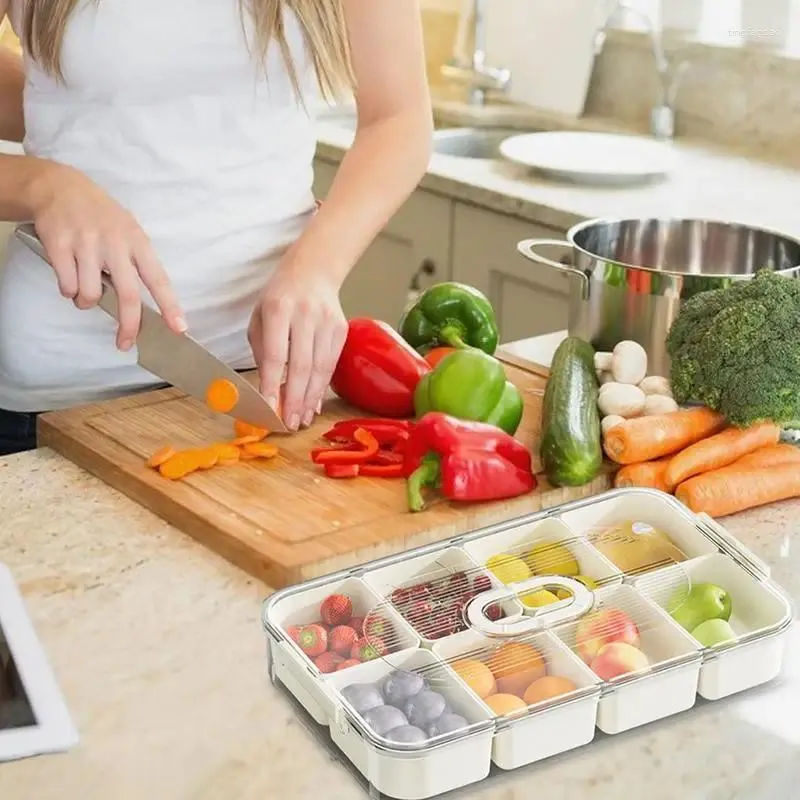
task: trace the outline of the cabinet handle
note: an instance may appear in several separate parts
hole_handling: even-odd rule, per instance
[[[417,292],[421,290],[421,279],[425,276],[434,276],[437,270],[435,262],[433,260],[426,258],[422,262],[412,277],[409,287],[409,291]]]

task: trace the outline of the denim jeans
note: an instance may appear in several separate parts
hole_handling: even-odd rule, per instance
[[[37,414],[13,412],[0,409],[0,457],[20,452],[36,449],[36,420]]]

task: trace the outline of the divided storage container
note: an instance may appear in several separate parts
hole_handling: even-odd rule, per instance
[[[693,514],[667,494],[641,489],[615,491],[543,511],[280,591],[266,600],[263,611],[271,678],[293,694],[377,792],[399,800],[420,800],[483,780],[493,765],[508,771],[590,743],[596,730],[616,734],[692,708],[698,695],[712,701],[763,683],[779,675],[793,608],[761,562],[711,518]]]

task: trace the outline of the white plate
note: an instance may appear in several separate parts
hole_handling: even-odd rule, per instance
[[[501,142],[500,151],[508,160],[548,174],[553,177],[571,182],[613,185],[635,183],[663,176],[670,172],[675,163],[675,152],[669,145],[643,137],[586,132],[545,132],[513,136]]]

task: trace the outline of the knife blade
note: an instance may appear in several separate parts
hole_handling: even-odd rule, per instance
[[[238,390],[238,401],[230,416],[277,433],[288,433],[286,426],[264,397],[242,376],[215,356],[189,335],[177,333],[168,327],[161,314],[143,304],[140,329],[136,341],[137,363],[168,384],[205,403],[205,393],[210,383],[218,378],[230,381]],[[27,223],[15,227],[15,235],[32,251],[49,264],[46,252],[32,225]],[[103,292],[98,305],[114,319],[118,321],[118,297],[109,277],[103,274]]]

